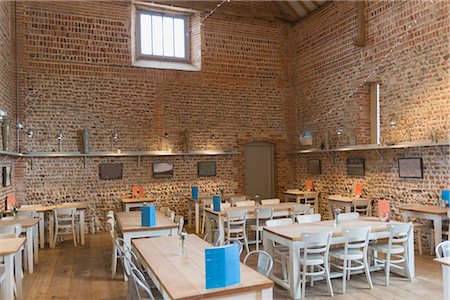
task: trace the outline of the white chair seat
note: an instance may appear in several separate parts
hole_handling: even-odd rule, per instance
[[[319,265],[324,264],[324,256],[320,254],[308,254],[306,260],[306,265]],[[305,261],[305,259],[303,253],[301,253],[300,256],[300,260],[299,260],[302,265],[304,265]]]
[[[255,225],[251,225],[249,226],[250,230],[255,231],[261,231],[263,230],[265,226],[258,226],[258,227]]]
[[[243,231],[243,229],[241,228],[230,228],[230,230],[226,229],[225,228],[225,232],[236,233],[242,233]]]
[[[349,248],[347,252],[347,259],[350,260],[358,260],[363,259],[364,253],[358,249],[353,248]],[[339,249],[334,249],[330,250],[330,256],[343,260],[345,257],[345,249],[343,248]]]
[[[376,244],[378,245],[371,246],[371,248],[372,250],[384,253],[387,253],[389,250],[389,245],[387,244]],[[391,247],[391,254],[400,254],[404,252],[405,251],[403,246],[396,244],[392,244]]]

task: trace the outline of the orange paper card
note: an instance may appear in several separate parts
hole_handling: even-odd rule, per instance
[[[380,221],[390,222],[390,201],[388,200],[379,200],[378,203],[378,214]]]
[[[139,197],[138,192],[138,186],[132,186],[132,198],[137,198]]]
[[[15,196],[14,194],[10,194],[7,198],[7,210],[12,210],[15,205]]]
[[[356,183],[355,186],[354,194],[357,196],[361,196],[362,194],[362,183]]]
[[[308,191],[312,191],[313,189],[313,181],[311,180],[306,180],[306,190]]]

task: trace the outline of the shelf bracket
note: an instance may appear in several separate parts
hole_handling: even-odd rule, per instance
[[[86,169],[87,163],[87,156],[82,156],[84,157],[80,158],[83,162],[83,166],[85,170]]]
[[[35,164],[34,158],[32,156],[31,158],[31,170],[34,170]]]
[[[141,156],[137,156],[137,166],[140,167],[141,165]]]
[[[379,155],[381,160],[381,164],[384,165],[384,152],[381,150],[375,149],[375,152]]]
[[[439,148],[440,153],[442,158],[443,158],[444,163],[446,163],[447,162],[447,158],[445,154],[445,146],[443,145],[442,144]]]

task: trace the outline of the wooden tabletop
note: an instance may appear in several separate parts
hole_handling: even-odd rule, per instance
[[[443,265],[450,266],[450,257],[444,257],[442,258],[435,258],[434,261],[438,262]]]
[[[334,226],[334,220],[317,222],[313,223],[303,224],[295,223],[287,225],[278,226],[274,227],[264,227],[264,230],[285,238],[292,240],[297,241],[301,240],[300,236],[302,233],[323,232],[329,231],[333,233],[333,236],[342,236],[342,228],[351,228],[370,227],[372,232],[382,231],[386,230],[388,224],[396,224],[401,223],[396,221],[386,222],[382,222],[377,219],[379,218],[369,217],[365,217],[354,220],[345,221],[341,222],[338,226]]]
[[[212,200],[213,195],[209,195],[211,196],[199,196],[199,198],[197,199],[188,198],[189,201],[200,202],[202,202],[204,200]],[[246,195],[227,194],[224,195],[221,195],[221,201],[229,201],[231,197],[241,197]]]
[[[445,208],[437,206],[429,205],[406,205],[399,208],[402,210],[418,212],[433,214],[447,214],[449,210],[449,208]]]
[[[72,202],[68,203],[63,204],[65,205],[60,204],[54,205],[43,205],[27,207],[22,207],[18,208],[18,210],[27,211],[33,210],[37,212],[43,212],[52,211],[53,209],[60,208],[74,208],[82,210],[88,208],[88,204],[84,202]]]
[[[26,239],[27,238],[22,237],[18,237],[20,238],[14,238],[2,239],[0,245],[0,256],[2,256],[16,253],[24,243]]]
[[[154,198],[142,197],[144,198],[131,198],[125,197],[127,198],[122,198],[122,203],[136,203],[149,202],[153,202],[157,200]]]
[[[296,204],[294,203],[284,202],[286,203],[272,204],[260,205],[256,207],[257,206],[244,206],[223,208],[220,212],[212,210],[214,209],[212,208],[206,208],[205,210],[213,214],[221,216],[225,216],[228,211],[248,210],[247,211],[247,213],[253,214],[257,208],[263,209],[264,208],[273,208],[275,212],[276,211],[283,211],[291,209]]]
[[[327,199],[332,201],[336,201],[343,202],[352,203],[354,199],[355,200],[368,200],[370,199],[362,198],[358,198],[354,196],[350,196],[334,195],[330,195]]]
[[[35,226],[40,220],[40,218],[20,218],[16,220],[0,220],[0,226],[5,225],[10,225],[18,223],[20,224],[22,228],[26,228]],[[3,243],[3,240],[2,241]]]
[[[133,211],[131,212],[120,212],[116,213],[116,220],[120,231],[124,232],[143,231],[148,231],[166,229],[171,229],[179,227],[175,222],[170,221],[168,217],[161,213],[157,211],[156,214],[156,225],[151,227],[147,226],[141,226],[141,211]]]
[[[287,190],[283,193],[285,194],[290,195],[302,195],[308,193],[317,193],[314,191],[302,191],[297,189],[295,190]]]
[[[205,270],[205,258],[204,249],[213,246],[195,235],[189,234],[186,239],[186,257],[179,256],[179,248],[180,242],[178,236],[138,239],[133,240],[133,249],[139,253],[143,260],[145,265],[152,271],[171,299],[179,300],[182,299],[205,299],[215,297],[223,297],[224,300],[227,295],[237,294],[254,290],[259,290],[273,287],[273,282],[266,277],[241,263],[241,283],[224,288],[206,289]]]

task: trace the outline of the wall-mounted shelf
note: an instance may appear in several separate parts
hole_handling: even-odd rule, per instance
[[[337,152],[353,151],[370,150],[396,149],[411,148],[423,147],[444,146],[450,146],[450,140],[443,140],[436,142],[432,142],[428,140],[423,140],[425,141],[404,142],[391,145],[381,145],[373,144],[359,145],[345,146],[333,148],[328,150],[324,150],[319,148],[314,148],[303,150],[298,150],[289,152],[294,154],[297,153],[301,154],[312,153]]]
[[[12,151],[6,151],[0,150],[0,155],[7,156],[22,157],[24,156],[24,154]]]

